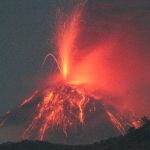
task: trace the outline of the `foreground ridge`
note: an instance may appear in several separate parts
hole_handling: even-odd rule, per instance
[[[94,149],[95,150],[150,150],[150,121],[147,121],[141,128],[137,129],[131,128],[128,133],[124,136],[114,137],[116,138],[110,138],[106,140],[92,144],[88,145],[68,145],[56,144],[52,144],[48,142],[34,141],[23,141],[15,143],[11,142],[4,143],[0,145],[0,150],[57,150],[64,150],[62,149],[69,150],[77,150],[75,149],[82,150],[90,150]]]

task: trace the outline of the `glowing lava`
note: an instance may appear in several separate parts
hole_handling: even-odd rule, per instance
[[[57,83],[59,84],[46,88],[48,89],[44,90],[43,95],[38,103],[34,111],[33,117],[29,125],[24,132],[22,136],[23,139],[28,139],[32,133],[36,130],[36,138],[40,140],[44,140],[46,133],[50,131],[51,132],[54,130],[61,132],[67,137],[69,131],[73,129],[75,131],[77,131],[78,127],[81,126],[85,126],[87,120],[86,115],[97,111],[97,107],[94,103],[94,105],[89,104],[89,103],[92,99],[83,86],[77,85],[66,84],[62,83]],[[127,118],[126,117],[125,115],[121,115],[116,109],[111,106],[100,103],[102,104],[106,114],[108,118],[115,128],[123,135],[125,134],[128,128],[132,126],[136,128],[141,126],[141,121],[136,118],[133,117],[133,115]],[[37,91],[35,91],[35,93],[30,97],[26,99],[21,103],[19,108],[20,108],[29,103],[33,100],[34,96],[36,97]],[[88,105],[88,109],[87,111],[87,107]]]
[[[60,84],[60,85],[55,86],[48,89],[47,90],[39,104],[37,106],[35,113],[35,115],[31,123],[24,133],[22,138],[28,137],[34,128],[39,128],[38,139],[43,140],[45,132],[49,129],[50,130],[54,128],[62,129],[65,135],[67,136],[67,132],[69,128],[77,128],[78,123],[83,124],[84,124],[84,108],[88,102],[88,97],[85,93],[84,89],[75,86],[69,85],[64,85]],[[39,122],[40,123],[40,127],[38,127]]]

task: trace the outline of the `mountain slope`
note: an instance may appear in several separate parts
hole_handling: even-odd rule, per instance
[[[84,124],[79,124],[77,119],[76,121],[74,118],[74,123],[77,123],[77,128],[71,127],[73,128],[69,128],[69,131],[67,136],[64,134],[62,128],[57,127],[57,126],[51,130],[48,130],[45,135],[44,140],[53,143],[70,144],[85,144],[94,143],[94,142],[102,139],[106,139],[110,137],[119,135],[118,129],[114,128],[114,127],[107,114],[101,102],[91,98],[92,99],[86,104],[85,111],[85,117]],[[9,141],[18,141],[21,139],[24,132],[28,127],[31,123],[35,115],[36,109],[39,103],[41,103],[42,96],[39,96],[35,97],[30,101],[24,105],[20,105],[13,110],[8,113],[2,118],[0,120],[0,125],[2,122],[2,126],[0,126],[0,143],[3,143]],[[37,127],[32,131],[34,132],[29,132],[29,137],[22,138],[24,139],[33,140],[37,140],[37,134],[39,131],[39,127]],[[91,106],[95,106],[96,111],[91,111]],[[38,123],[38,125],[41,126],[42,122]],[[66,108],[67,108],[65,104],[64,106]]]
[[[117,137],[115,138],[111,138],[107,140],[99,142],[89,145],[79,146],[81,145],[75,146],[64,145],[56,144],[52,144],[47,142],[33,141],[24,141],[16,143],[10,143],[12,142],[5,143],[0,145],[0,150],[64,150],[87,150],[150,150],[150,122],[148,122],[140,128],[135,130],[135,129],[130,130],[129,133],[124,136]]]

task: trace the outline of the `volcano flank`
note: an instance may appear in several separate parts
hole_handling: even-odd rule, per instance
[[[101,102],[87,95],[83,88],[81,88],[71,85],[59,85],[50,87],[43,91],[34,93],[29,99],[25,99],[20,105],[13,110],[8,113],[3,117],[1,118],[1,122],[0,134],[2,135],[0,141],[6,141],[10,140],[12,141],[21,139],[33,139],[46,140],[55,143],[78,144],[85,144],[94,142],[111,136],[118,135],[119,132],[114,127],[111,122],[105,108]]]

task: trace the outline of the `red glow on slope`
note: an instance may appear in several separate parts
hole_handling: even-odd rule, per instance
[[[110,119],[114,125],[120,132],[123,136],[124,135],[126,131],[125,130],[120,121],[118,120],[117,119],[111,112],[107,112],[107,113],[110,118]]]
[[[32,95],[29,97],[25,99],[24,100],[19,106],[20,107],[24,106],[25,105],[31,101],[36,95],[38,92],[38,90],[34,91]]]
[[[62,85],[51,88],[49,88],[42,100],[37,106],[35,113],[35,115],[31,123],[27,129],[25,131],[23,135],[23,139],[29,136],[33,129],[38,128],[39,128],[38,139],[43,140],[44,136],[48,129],[51,130],[56,127],[62,129],[65,135],[67,136],[67,132],[69,128],[77,128],[78,123],[83,124],[84,124],[84,108],[86,104],[88,101],[88,97],[85,95],[84,90],[74,86],[68,85]],[[39,125],[40,122],[40,127]]]

